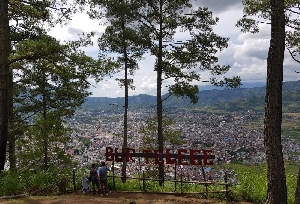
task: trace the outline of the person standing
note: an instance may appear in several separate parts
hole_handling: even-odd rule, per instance
[[[96,185],[99,192],[100,193],[101,193],[98,177],[99,177],[98,174],[97,169],[95,164],[93,163],[91,168],[90,173],[92,179],[92,183],[93,195],[97,194],[96,193],[96,189],[95,187]]]
[[[84,175],[82,177],[82,192],[84,193],[88,193],[90,191],[90,187],[88,183],[88,178],[86,174],[86,172],[84,172]]]
[[[100,185],[101,191],[105,193],[107,196],[110,192],[109,190],[108,192],[107,177],[107,167],[105,163],[106,162],[101,162],[101,166],[98,171],[98,172],[100,179]]]

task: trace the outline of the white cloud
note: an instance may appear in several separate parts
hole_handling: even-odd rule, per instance
[[[207,6],[215,12],[213,16],[218,16],[220,19],[214,30],[218,35],[231,38],[228,48],[217,54],[220,65],[230,65],[231,69],[225,76],[240,76],[243,82],[266,82],[267,60],[267,56],[269,47],[270,31],[270,24],[259,24],[260,32],[256,34],[245,33],[241,33],[239,28],[235,26],[237,20],[241,18],[243,14],[243,8],[240,0],[214,0],[210,1],[206,0],[199,0],[198,4],[202,6]],[[93,39],[94,43],[94,47],[89,47],[84,49],[88,55],[96,58],[98,54],[97,39],[105,30],[105,26],[101,25],[95,20],[90,20],[86,14],[76,14],[67,27],[56,27],[49,33],[61,40],[75,40],[82,31],[87,32],[95,31],[96,35]],[[147,94],[152,95],[156,95],[156,72],[152,71],[155,61],[155,57],[146,54],[144,60],[139,61],[140,69],[136,71],[133,77],[134,81],[135,90],[130,90],[129,95]],[[90,89],[93,93],[93,96],[112,97],[124,97],[124,89],[121,89],[115,78],[123,78],[123,72],[116,74],[113,78],[106,78],[97,84],[91,83],[95,86]],[[299,80],[300,75],[294,73],[299,70],[299,64],[293,61],[286,51],[284,65],[284,81]],[[187,34],[178,32],[175,37],[175,40],[187,40]],[[203,72],[201,77],[204,81],[210,78],[209,72]],[[167,89],[165,86],[172,82],[166,80],[163,85],[163,93],[166,93]],[[207,85],[207,83],[196,82],[193,84],[203,85]]]
[[[207,8],[215,13],[220,13],[237,8],[241,9],[242,8],[242,4],[241,0],[194,0],[193,3],[194,6],[207,7],[209,7]]]
[[[235,47],[237,52],[235,52],[234,58],[237,59],[241,59],[248,60],[254,58],[260,59],[263,60],[267,58],[269,44],[269,40],[267,39],[248,39],[247,41],[246,39],[242,45],[236,45]]]
[[[259,33],[251,34],[253,33],[242,33],[238,36],[237,40],[241,42],[243,42],[250,39],[270,39],[270,33],[271,35],[270,29],[270,25],[268,24],[259,24]]]
[[[243,16],[243,11],[240,9],[230,9],[232,10],[227,10],[221,13],[214,14],[214,16],[218,17],[219,18],[219,22],[217,24],[214,28],[214,32],[223,37],[229,37],[231,41],[236,41],[236,39],[240,32],[240,28],[239,28],[235,26],[237,21]]]
[[[106,26],[100,25],[98,20],[91,20],[87,14],[83,13],[79,13],[75,15],[74,15],[72,19],[67,26],[61,27],[62,26],[57,26],[50,31],[49,34],[53,36],[62,41],[67,40],[73,40],[78,39],[78,35],[82,34],[83,32],[87,33],[94,32],[96,33],[96,37],[100,35],[105,31]]]

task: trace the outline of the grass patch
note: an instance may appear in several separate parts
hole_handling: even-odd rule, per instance
[[[298,142],[300,142],[300,129],[299,127],[297,128],[292,128],[286,129],[288,128],[282,129],[282,136],[286,138],[288,138],[294,140]]]
[[[238,181],[237,185],[229,187],[231,191],[230,196],[227,200],[234,201],[245,201],[258,203],[262,203],[265,201],[267,190],[267,169],[266,165],[257,165],[227,164],[222,166],[216,166],[216,168],[223,168],[230,169],[237,175]],[[148,180],[143,182],[135,179],[127,179],[126,183],[122,183],[121,178],[115,178],[115,190],[120,191],[135,191],[158,192],[176,192],[191,193],[200,197],[206,197],[205,190],[205,185],[197,184],[184,183],[181,185],[179,180],[175,188],[175,183],[171,181],[166,181],[161,187],[157,181]],[[31,174],[20,177],[15,176],[20,173],[8,172],[3,174],[0,180],[0,190],[1,196],[6,195],[14,195],[28,192],[33,186],[42,187],[58,180],[58,173],[41,172],[35,175]],[[293,204],[294,200],[297,178],[297,174],[299,170],[299,165],[290,163],[286,163],[285,169],[286,169],[287,192],[288,196],[288,204]],[[31,197],[23,199],[17,199],[7,200],[7,204],[39,203],[39,196],[33,198]],[[207,198],[226,199],[225,193],[209,193]],[[208,185],[208,192],[215,191],[224,190],[226,186],[216,185]],[[78,172],[76,178],[77,190],[81,189],[81,176],[84,172]],[[113,183],[112,178],[108,178],[109,189],[113,189]],[[54,199],[58,196],[49,196],[48,199]],[[202,191],[202,195],[198,193]],[[53,188],[52,191],[55,192]]]
[[[267,189],[267,169],[266,165],[253,166],[249,166],[236,164],[230,164],[226,167],[232,169],[236,172],[238,177],[239,183],[238,185],[232,187],[233,197],[236,201],[245,201],[259,203],[264,203],[266,197]],[[287,193],[288,197],[288,204],[294,204],[295,190],[296,189],[297,175],[299,169],[299,165],[286,164],[285,168],[286,172]]]

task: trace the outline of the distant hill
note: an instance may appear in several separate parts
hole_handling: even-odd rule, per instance
[[[203,90],[198,93],[199,100],[197,104],[191,104],[188,98],[178,98],[171,96],[163,103],[164,110],[179,109],[198,109],[206,107],[213,110],[238,111],[252,110],[259,111],[264,111],[264,106],[265,86],[260,86],[262,87],[229,89],[221,90],[217,89],[209,90]],[[123,112],[124,97],[115,98],[101,97],[88,97],[82,107],[81,111],[92,112]],[[300,81],[283,82],[283,108],[284,112],[300,112],[300,88]],[[129,108],[134,109],[156,109],[156,96],[152,96],[145,94],[138,95],[129,97]],[[162,96],[167,98],[167,95]]]
[[[261,82],[243,82],[241,86],[241,88],[248,88],[261,87],[265,86],[265,83]],[[224,90],[224,88],[222,87],[218,87],[211,85],[207,85],[199,87],[200,90],[211,90],[215,89],[220,90]]]

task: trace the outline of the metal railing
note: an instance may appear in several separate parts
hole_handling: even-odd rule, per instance
[[[178,194],[202,194],[207,198],[209,194],[222,193],[224,193],[227,198],[230,192],[230,191],[229,187],[234,185],[228,182],[227,174],[224,175],[224,182],[210,181],[187,181],[183,179],[183,175],[181,174],[179,180],[175,179],[169,180],[167,179],[163,181],[165,182],[174,183],[174,191],[172,192],[154,192],[152,193],[157,193]],[[139,192],[149,192],[146,187],[146,182],[149,181],[160,181],[160,179],[153,178],[149,178],[145,177],[145,173],[143,170],[142,177],[126,177],[126,180],[135,180],[142,181],[142,185]],[[184,184],[187,184],[200,185],[204,186],[204,190],[195,192],[196,191],[184,191],[183,188]],[[119,179],[125,178],[122,176],[110,175],[108,176],[112,181],[113,188],[115,191],[116,187],[116,178]],[[210,190],[209,186],[218,186],[224,189],[221,190]],[[179,190],[178,187],[178,183],[179,185]]]

